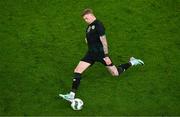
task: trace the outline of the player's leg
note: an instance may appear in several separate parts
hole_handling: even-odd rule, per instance
[[[106,66],[108,70],[111,74],[113,76],[119,76],[119,73],[117,67],[114,65],[110,66]]]
[[[90,66],[94,64],[94,61],[90,53],[87,53],[83,59],[81,59],[81,60],[74,70],[73,80],[72,84],[72,88],[70,92],[71,93],[65,94],[67,95],[59,94],[59,96],[69,101],[72,101],[74,99],[75,95],[76,92],[80,84],[81,78],[81,74]]]
[[[87,62],[83,61],[80,61],[79,63],[74,70],[74,74],[72,86],[72,92],[76,92],[76,91],[78,88],[80,84],[81,76],[81,75],[91,64]]]
[[[98,61],[105,65],[110,73],[111,73],[112,76],[119,76],[119,73],[117,68],[112,62],[110,58],[111,57],[106,57],[104,58],[100,58]]]
[[[63,95],[64,94],[60,94],[58,95],[66,100],[71,102],[74,98],[75,97],[75,93],[79,86],[80,85],[81,75],[91,64],[83,61],[80,61],[79,63],[74,70],[73,82],[72,83],[72,88],[70,92],[70,93]]]
[[[114,76],[118,76],[132,66],[140,64],[142,65],[145,63],[143,61],[139,59],[135,59],[134,57],[131,57],[129,62],[124,64],[122,64],[116,67],[115,64],[114,66],[110,58],[109,57],[105,59],[102,60],[104,60],[104,64],[105,64],[109,72]]]
[[[142,60],[134,58],[135,57],[131,57],[128,63],[122,64],[121,63],[118,67],[117,65],[117,69],[119,73],[119,75],[125,71],[132,66],[140,65],[144,65],[144,62]]]
[[[125,63],[125,64],[122,64],[116,67],[116,66],[114,65],[111,60],[109,60],[109,62],[107,62],[105,61],[105,65],[107,67],[108,70],[111,73],[112,76],[118,76],[130,67],[132,66],[131,63]],[[110,59],[110,58],[109,58]]]

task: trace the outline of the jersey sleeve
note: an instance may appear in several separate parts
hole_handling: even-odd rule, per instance
[[[102,23],[99,23],[96,27],[97,31],[99,36],[101,36],[105,35],[105,29]]]

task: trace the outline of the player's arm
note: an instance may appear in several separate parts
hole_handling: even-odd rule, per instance
[[[101,36],[100,37],[101,43],[102,43],[105,56],[106,55],[108,55],[108,47],[107,40],[105,35]]]
[[[87,38],[85,36],[85,41],[87,44]]]
[[[100,38],[100,40],[103,46],[104,53],[107,57],[108,51],[108,47],[107,40],[105,34],[105,29],[102,23],[98,23],[100,24],[96,25],[97,30]]]
[[[100,36],[100,39],[102,43],[105,56],[105,58],[103,58],[107,65],[113,64],[112,63],[112,62],[108,56],[108,46],[106,36],[104,35],[105,36]]]

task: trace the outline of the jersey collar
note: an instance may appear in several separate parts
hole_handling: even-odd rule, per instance
[[[95,19],[90,25],[90,26],[95,24],[97,21],[97,19]]]

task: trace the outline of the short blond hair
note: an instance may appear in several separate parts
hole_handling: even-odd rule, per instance
[[[93,14],[93,10],[89,8],[88,8],[84,9],[84,10],[81,15],[82,17],[87,14]]]

